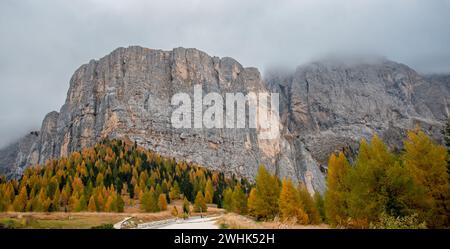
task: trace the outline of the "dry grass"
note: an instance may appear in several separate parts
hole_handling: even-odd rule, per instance
[[[69,229],[88,229],[92,227],[107,224],[114,224],[128,217],[132,217],[133,221],[137,223],[143,223],[168,219],[173,218],[171,211],[175,205],[180,213],[182,209],[182,201],[177,200],[169,204],[167,210],[155,213],[145,213],[140,211],[138,203],[132,206],[127,206],[124,213],[90,212],[51,212],[47,213],[39,212],[10,212],[0,213],[0,223],[7,224],[12,224],[16,227],[23,228],[35,228],[48,229],[52,228]],[[313,225],[299,225],[294,222],[281,222],[277,220],[273,221],[256,221],[252,218],[232,213],[227,213],[222,209],[218,208],[214,205],[208,205],[208,211],[202,215],[212,216],[221,215],[217,222],[220,226],[225,228],[246,229],[325,229],[329,226],[325,224]],[[200,213],[191,212],[191,216],[199,216]]]
[[[310,225],[299,225],[292,222],[281,222],[276,220],[274,221],[255,221],[254,219],[233,213],[227,213],[218,220],[218,224],[223,227],[234,229],[326,229],[330,227],[326,224]]]
[[[74,228],[87,229],[96,226],[107,224],[112,224],[121,220],[122,216],[108,213],[64,213],[58,212],[52,213],[24,212],[26,213],[11,212],[0,214],[0,223],[6,224],[10,223],[15,224],[15,227],[24,228],[42,228],[40,229],[55,228],[67,229]]]
[[[171,211],[175,205],[180,213],[182,209],[182,201],[175,201],[168,205],[168,210],[155,213],[144,213],[139,210],[138,205],[126,207],[124,213],[91,212],[17,212],[10,212],[0,213],[0,223],[6,224],[11,223],[21,228],[44,228],[79,229],[88,229],[92,227],[107,224],[114,224],[128,217],[132,217],[136,221],[140,223],[156,221],[173,218]],[[224,210],[210,205],[206,214],[210,216],[215,215],[222,214]],[[191,215],[195,216],[201,214],[193,212]]]

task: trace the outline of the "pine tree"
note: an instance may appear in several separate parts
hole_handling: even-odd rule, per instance
[[[212,182],[210,178],[209,177],[206,183],[205,190],[205,202],[208,203],[212,203],[213,201],[214,192],[214,188]]]
[[[5,193],[4,186],[3,184],[0,184],[0,212],[2,212],[7,211],[9,203],[8,205],[7,201],[7,198]],[[0,181],[1,183],[1,179]]]
[[[52,207],[52,211],[59,211],[60,207],[60,193],[59,189],[56,189],[54,193],[53,198],[51,205]]]
[[[194,202],[194,211],[197,212],[202,212],[202,213],[207,211],[207,207],[206,203],[204,199],[204,197],[201,191],[198,191]]]
[[[296,210],[299,206],[299,196],[298,196],[294,187],[291,180],[286,180],[286,179],[282,181],[282,186],[280,194],[279,205],[280,215],[282,219],[286,219],[291,218],[296,216]]]
[[[84,192],[84,185],[82,181],[79,177],[75,177],[72,183],[72,188],[73,194],[75,191],[78,195],[82,195]]]
[[[246,214],[247,212],[247,199],[245,194],[241,188],[240,184],[237,184],[234,189],[232,195],[232,208],[233,212],[240,214]]]
[[[283,220],[290,220],[295,219],[298,223],[303,224],[308,224],[309,220],[308,216],[302,208],[302,204],[300,200],[300,197],[291,180],[282,180],[282,186],[280,194],[279,202],[279,206],[280,216]]]
[[[428,227],[444,227],[448,225],[450,200],[450,192],[448,180],[447,161],[448,155],[447,151],[444,147],[433,142],[426,134],[421,131],[412,131],[408,132],[407,139],[404,144],[405,150],[403,157],[404,163],[406,167],[411,173],[415,183],[423,187],[425,194],[423,197],[428,203],[428,207],[420,213],[425,217]]]
[[[20,191],[18,196],[15,198],[13,203],[14,209],[15,211],[20,212],[25,211],[25,208],[27,204],[28,198],[27,194],[27,190],[25,186],[23,186]]]
[[[32,211],[32,200],[28,200],[30,201],[27,201],[25,208],[25,210],[23,211],[30,212]]]
[[[139,185],[136,184],[134,187],[134,199],[141,199],[143,194],[143,192],[141,188],[140,189]]]
[[[43,187],[42,189],[41,187],[41,191],[40,189],[37,201],[39,202],[39,206],[35,209],[33,211],[47,212],[49,207],[47,205],[46,201],[47,199],[46,192]]]
[[[43,210],[46,212],[52,211],[51,209],[52,199],[51,201],[50,197],[47,197],[43,204]]]
[[[63,189],[61,192],[60,200],[60,204],[66,209],[67,209],[68,201],[69,203],[70,193],[70,186],[67,184]]]
[[[97,210],[97,205],[96,207],[94,196],[91,196],[89,200],[88,207],[88,211],[91,212],[96,212]]]
[[[117,208],[116,212],[124,212],[125,203],[121,195],[117,194],[115,200],[116,204],[115,204],[116,206],[116,210]]]
[[[171,200],[175,200],[180,198],[180,189],[179,185],[177,181],[175,181],[170,191],[169,196]]]
[[[356,163],[347,178],[347,186],[351,192],[347,195],[348,213],[350,220],[349,226],[356,227],[368,227],[370,223],[376,223],[380,218],[382,213],[395,217],[401,217],[413,214],[414,210],[411,208],[420,204],[419,198],[416,197],[418,190],[414,185],[411,175],[398,159],[391,153],[380,139],[375,135],[369,145],[362,143]]]
[[[167,194],[169,191],[167,181],[168,180],[164,179],[161,186],[163,193]]]
[[[273,219],[277,215],[279,210],[278,205],[279,196],[280,192],[280,187],[279,182],[276,176],[273,176],[268,173],[264,166],[260,165],[256,179],[256,197],[255,210],[254,212],[257,219]]]
[[[204,199],[205,197],[205,202],[208,203],[212,203],[213,201],[213,196],[211,196],[210,192],[205,191],[207,192],[205,192],[205,196]]]
[[[76,212],[79,205],[79,197],[77,192],[74,192],[70,198],[69,199],[68,207],[70,211],[75,212]]]
[[[29,207],[27,203],[27,212],[39,212],[43,211],[42,205],[43,203],[44,202],[40,201],[38,195],[37,195],[30,199],[29,202],[31,205]]]
[[[257,199],[256,193],[256,189],[254,188],[252,188],[249,195],[248,200],[248,213],[253,216],[256,216],[255,209],[256,211],[256,197]]]
[[[101,172],[97,174],[96,179],[96,187],[103,186],[104,182],[104,177],[102,173]]]
[[[182,208],[183,210],[183,214],[188,215],[190,214],[190,204],[186,197],[184,197],[183,202]]]
[[[167,210],[167,202],[166,195],[164,194],[160,194],[158,199],[158,203],[159,209],[160,210],[162,211]]]
[[[0,184],[0,189],[2,189],[2,191],[0,194],[0,198],[2,201],[1,205],[3,206],[1,210],[0,211],[11,211],[14,209],[12,205],[13,201],[14,201],[15,195],[14,187],[12,183],[13,182],[6,182],[8,183]],[[4,181],[3,180],[1,176],[0,177],[0,182]]]
[[[50,181],[47,187],[47,196],[52,197],[54,196],[56,191],[59,191],[59,184],[56,176],[53,176]]]
[[[233,205],[233,199],[232,197],[233,193],[232,189],[228,187],[224,192],[223,195],[223,203],[222,205],[224,209],[228,211],[232,211]]]
[[[113,195],[109,195],[106,200],[105,204],[104,211],[109,212],[115,212],[116,210],[114,197]]]
[[[83,194],[79,199],[78,204],[75,210],[76,212],[80,212],[86,210],[87,206],[87,203],[86,198]]]
[[[156,196],[160,197],[158,196],[163,193],[162,190],[161,186],[158,184],[157,183],[155,190],[155,191]]]
[[[322,196],[319,192],[315,192],[314,197],[314,202],[317,209],[320,215],[321,221],[325,221],[326,218],[325,213],[324,200]]]
[[[145,211],[146,212],[155,212],[159,211],[158,203],[156,198],[155,193],[153,189],[149,190],[151,191],[146,191],[143,195],[141,199],[141,209]]]
[[[321,219],[320,214],[317,208],[316,207],[313,199],[308,191],[305,186],[301,185],[300,184],[298,191],[300,202],[301,204],[302,202],[302,208],[306,213],[308,215],[308,219],[310,224],[316,224],[320,223]]]
[[[145,191],[142,196],[140,200],[140,204],[141,210],[147,212],[151,212],[151,196],[149,191]]]
[[[171,215],[175,217],[178,217],[179,213],[177,207],[175,206],[174,205],[171,211]]]
[[[352,218],[348,226],[356,227],[360,227],[364,228],[369,226],[369,224],[378,220],[378,215],[384,211],[386,206],[386,197],[385,192],[381,191],[382,188],[386,188],[386,173],[388,168],[395,167],[395,158],[388,150],[386,146],[377,135],[373,135],[370,145],[362,141],[360,146],[360,150],[355,166],[348,176],[346,187],[352,190],[343,197],[347,199],[347,215]]]
[[[331,225],[342,225],[345,221],[347,217],[347,204],[346,200],[348,193],[348,189],[347,184],[345,179],[350,169],[350,165],[342,152],[341,151],[337,157],[335,154],[331,154],[328,164],[327,191],[325,195],[325,211],[327,219]],[[364,142],[361,143],[361,149],[364,146]]]
[[[152,186],[152,188],[150,190],[151,201],[150,204],[150,208],[152,212],[157,212],[161,210],[159,210],[158,201],[158,196],[157,196],[155,191]]]

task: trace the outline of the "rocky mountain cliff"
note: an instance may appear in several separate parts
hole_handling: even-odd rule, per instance
[[[271,172],[276,172],[283,176],[297,176],[295,165],[286,154],[291,153],[284,138],[279,138],[272,141],[262,140],[254,129],[173,129],[171,125],[171,115],[173,108],[170,102],[173,94],[181,92],[193,94],[194,85],[200,84],[204,93],[215,92],[222,94],[240,92],[245,94],[250,91],[259,92],[267,91],[260,74],[256,68],[245,68],[232,58],[224,58],[212,57],[201,51],[194,49],[177,48],[171,51],[156,50],[139,47],[118,48],[100,60],[93,60],[77,69],[71,79],[66,101],[59,112],[51,112],[44,119],[39,135],[26,151],[26,160],[16,161],[13,165],[16,174],[20,174],[21,169],[26,166],[45,162],[48,158],[64,156],[71,152],[93,144],[104,138],[126,138],[163,155],[194,162],[214,169],[252,178],[255,174],[260,163],[266,165]]]
[[[4,148],[0,149],[0,174],[13,175],[21,172],[21,168],[28,166],[28,158],[30,154],[32,146],[37,142],[40,133],[36,132],[31,132],[19,140],[9,145]]]
[[[325,185],[326,160],[331,152],[342,149],[350,152],[357,149],[357,141],[363,137],[368,138],[377,132],[393,147],[401,147],[400,141],[406,130],[418,124],[437,137],[444,121],[449,117],[449,85],[442,78],[423,77],[404,65],[385,60],[367,63],[345,63],[337,61],[317,62],[300,67],[293,73],[284,74],[271,72],[264,81],[257,69],[244,67],[232,58],[212,57],[201,51],[194,49],[177,48],[170,51],[155,50],[135,46],[127,48],[120,48],[98,60],[93,60],[77,69],[71,79],[66,101],[59,112],[51,112],[45,117],[40,131],[28,135],[20,141],[0,151],[0,164],[6,172],[18,176],[24,167],[38,163],[44,163],[48,158],[64,156],[107,137],[129,139],[163,155],[198,163],[209,168],[252,178],[256,175],[258,165],[263,164],[273,173],[305,183],[310,191],[324,191]],[[280,93],[281,136],[270,140],[261,139],[255,129],[173,129],[170,120],[173,109],[170,102],[172,95],[181,91],[193,95],[193,85],[201,84],[203,93],[216,92],[222,94],[240,92],[245,94],[251,91]]]
[[[282,97],[280,109],[280,114],[289,131],[292,135],[294,143],[305,147],[319,165],[325,166],[331,152],[342,149],[351,155],[358,147],[358,141],[362,138],[369,139],[376,132],[393,149],[398,149],[402,147],[402,143],[406,130],[419,126],[438,141],[442,140],[441,127],[449,117],[450,103],[449,81],[442,80],[449,78],[433,76],[423,77],[407,66],[384,59],[375,59],[368,61],[357,61],[347,62],[335,60],[317,62],[298,67],[294,73],[282,74],[273,72],[268,75],[266,81],[269,88],[273,91],[280,92]]]

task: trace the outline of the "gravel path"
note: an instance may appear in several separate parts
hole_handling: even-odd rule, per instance
[[[158,227],[158,229],[218,229],[219,227],[216,223],[217,217],[213,217],[215,218],[198,218],[181,222],[174,223],[165,225],[165,226]]]

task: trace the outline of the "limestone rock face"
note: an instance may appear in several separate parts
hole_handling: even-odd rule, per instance
[[[19,142],[0,151],[0,163],[4,172],[14,172],[17,176],[25,166],[42,163],[48,159],[65,156],[72,152],[94,144],[104,138],[117,138],[128,139],[163,155],[197,163],[213,169],[254,179],[259,165],[264,164],[272,173],[304,183],[310,192],[318,191],[323,192],[325,188],[326,163],[330,153],[337,150],[356,151],[359,139],[378,133],[393,146],[399,146],[406,129],[411,128],[417,123],[427,128],[431,134],[436,134],[448,116],[449,103],[448,86],[439,79],[424,78],[406,66],[385,60],[374,63],[349,64],[333,62],[319,62],[300,67],[292,74],[270,73],[264,81],[257,69],[244,67],[232,58],[212,57],[201,51],[194,49],[177,48],[170,51],[155,50],[134,46],[126,48],[119,48],[99,60],[93,60],[77,69],[71,79],[66,101],[59,112],[51,112],[45,117],[40,131],[27,136]],[[217,92],[225,99],[225,93],[280,92],[280,135],[270,141],[262,139],[256,129],[176,129],[171,126],[171,115],[175,107],[171,105],[171,99],[174,94],[182,92],[191,96],[192,102],[194,85],[201,85],[203,93]]]
[[[298,67],[294,73],[283,73],[271,72],[266,79],[269,89],[280,92],[282,97],[280,111],[283,121],[292,135],[293,143],[305,148],[308,153],[299,153],[298,147],[295,150],[299,157],[310,154],[316,164],[325,169],[330,153],[342,149],[349,154],[354,154],[358,148],[358,141],[363,138],[370,139],[373,134],[378,133],[392,149],[400,149],[407,130],[419,125],[437,140],[441,139],[440,131],[444,122],[449,116],[449,84],[437,79],[433,81],[418,74],[410,68],[404,65],[383,59],[351,63],[337,60],[321,61]]]
[[[284,177],[292,177],[297,180],[295,165],[289,156],[291,148],[284,138],[279,137],[270,141],[262,140],[255,129],[174,129],[171,123],[171,115],[174,108],[171,104],[171,97],[176,93],[188,93],[193,98],[194,85],[201,85],[203,93],[218,92],[225,100],[225,93],[268,92],[257,69],[244,67],[232,58],[224,58],[212,57],[201,51],[194,49],[177,48],[171,51],[152,50],[140,47],[118,48],[101,60],[93,60],[77,69],[71,79],[66,101],[59,113],[51,112],[44,120],[39,136],[30,148],[28,164],[42,163],[49,158],[65,156],[72,152],[94,144],[104,138],[126,138],[163,155],[193,162],[228,173],[251,178],[255,176],[259,165],[264,164],[272,172]]]
[[[38,132],[34,131],[28,134],[22,138],[18,141],[0,150],[0,173],[4,174],[8,177],[14,177],[20,175],[25,167],[29,165],[29,159],[31,154],[32,148],[37,142],[39,138]]]
[[[416,88],[416,92],[414,96],[416,107],[419,111],[424,110],[430,114],[432,114],[435,119],[445,122],[448,119],[450,110],[450,75],[427,75],[423,78],[425,78],[427,82],[420,86]]]

